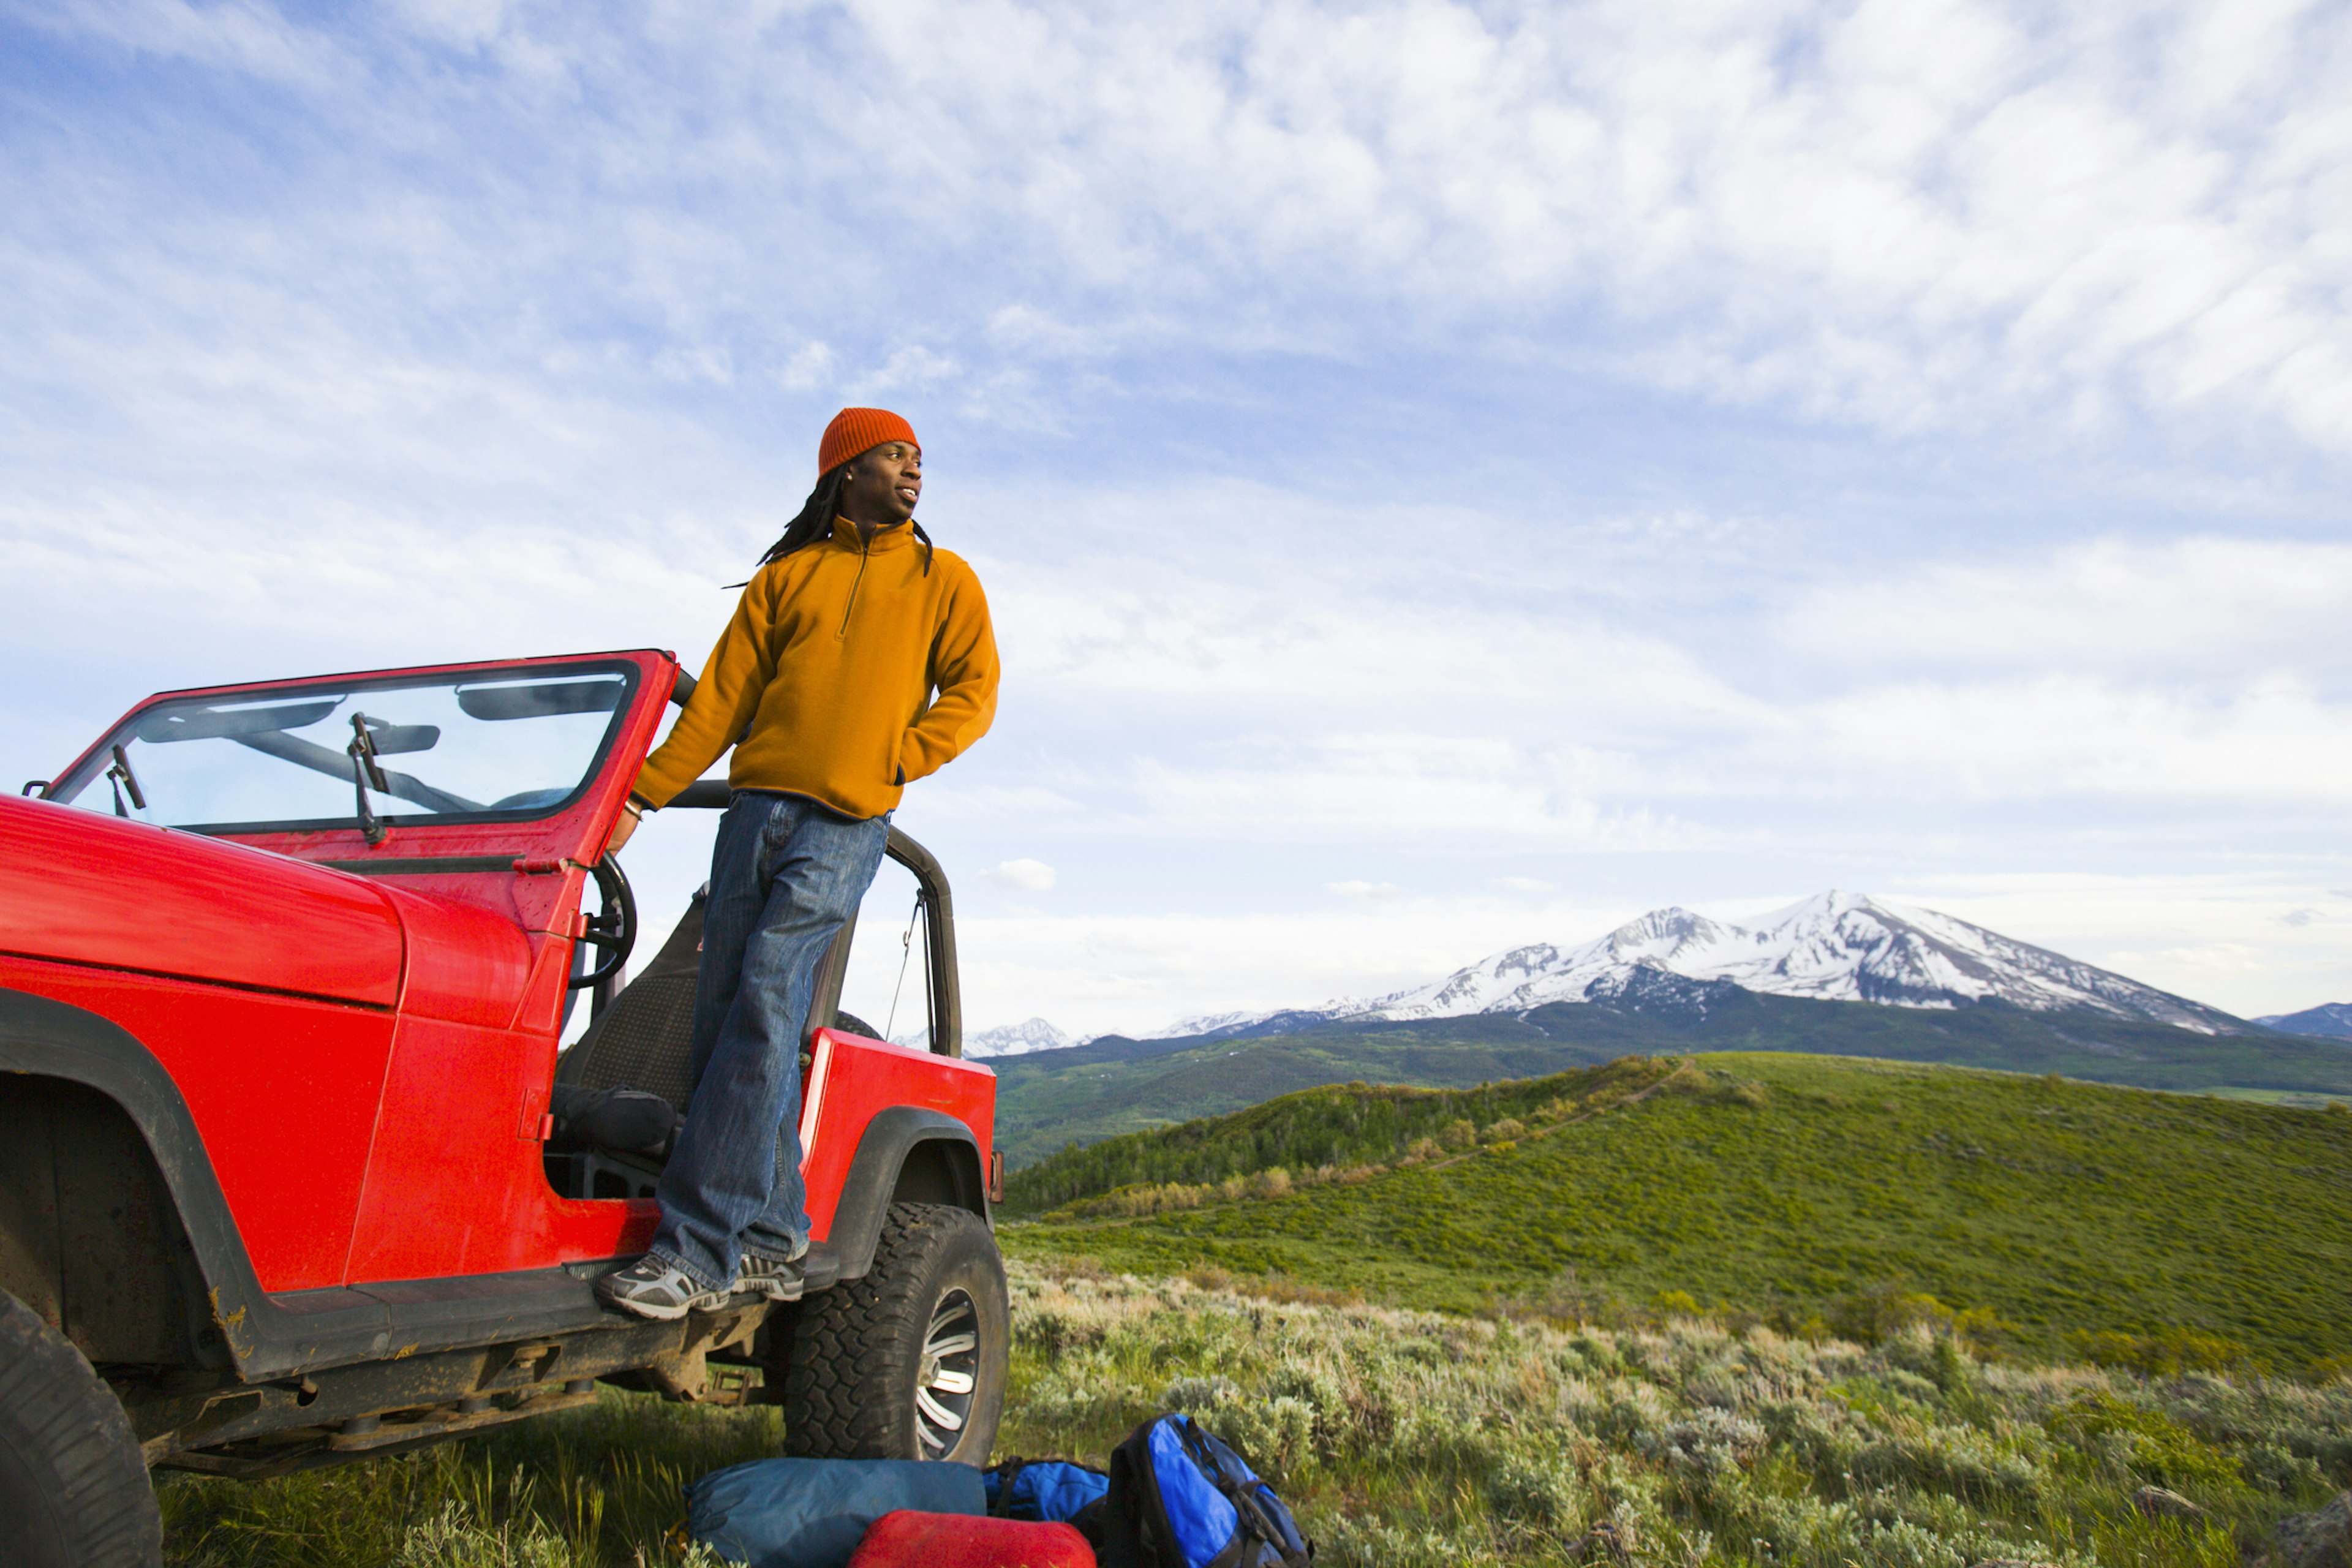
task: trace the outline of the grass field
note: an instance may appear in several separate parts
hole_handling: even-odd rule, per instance
[[[1288,1035],[1192,1043],[1103,1039],[1076,1047],[999,1058],[998,1142],[1016,1169],[1069,1145],[1229,1112],[1312,1086],[1352,1081],[1448,1088],[1552,1074],[1632,1055],[1765,1051],[1890,1059],[1997,1069],[2174,1090],[2352,1098],[2352,1048],[2331,1041],[2263,1032],[2221,1037],[2078,1012],[2037,1013],[2000,1005],[1939,1010],[1768,996],[1722,985],[1701,1008],[1668,1004],[1654,1007],[1552,1004],[1523,1015],[1474,1016],[1411,1024],[1328,1024]]]
[[[1691,1315],[1622,1330],[1265,1299],[1181,1278],[1145,1281],[1015,1263],[1013,1392],[999,1451],[1105,1462],[1110,1444],[1160,1409],[1187,1408],[1276,1476],[1332,1568],[1609,1563],[1622,1568],[1959,1568],[1993,1557],[2079,1568],[2235,1568],[2280,1520],[2352,1483],[2352,1379],[2318,1384],[2252,1375],[2153,1377],[2094,1368],[2045,1369],[1979,1359],[1949,1334],[1915,1324],[1872,1343],[1799,1338]],[[772,1412],[710,1412],[608,1391],[598,1406],[442,1448],[255,1485],[180,1476],[163,1480],[168,1560],[178,1568],[640,1568],[711,1561],[671,1544],[681,1479],[773,1450],[781,1432]],[[2147,1484],[2180,1492],[2205,1511],[2185,1520],[2144,1517],[2129,1500]]]
[[[1744,1054],[1639,1060],[1541,1081],[1436,1093],[1344,1087],[1304,1092],[1225,1118],[1069,1152],[1015,1175],[1013,1206],[1060,1205],[1042,1221],[1005,1228],[1007,1248],[1030,1258],[1087,1257],[1114,1268],[1164,1275],[1200,1266],[1359,1291],[1374,1300],[1467,1311],[1516,1296],[1565,1295],[1589,1315],[1644,1310],[1667,1292],[1794,1326],[1888,1288],[1993,1316],[2016,1353],[2047,1359],[2071,1353],[2074,1334],[2191,1331],[2233,1342],[2280,1372],[2352,1351],[2352,1114],[1959,1069],[1809,1057]]]
[[[1443,1090],[1336,1086],[1213,1120],[1074,1150],[1017,1174],[1002,1237],[1013,1278],[1016,1346],[1000,1453],[1103,1461],[1133,1425],[1167,1407],[1191,1410],[1277,1476],[1331,1565],[1581,1564],[1612,1568],[1964,1568],[1997,1557],[2083,1568],[2242,1568],[2277,1522],[2352,1481],[2352,1113],[1899,1063],[1730,1053],[1621,1061],[1542,1079]],[[711,1562],[675,1539],[684,1480],[780,1448],[773,1410],[712,1411],[606,1390],[597,1405],[445,1447],[254,1485],[167,1474],[160,1485],[173,1568],[650,1568]],[[2130,1500],[2146,1485],[2182,1493],[2201,1514],[2151,1518]]]
[[[671,1537],[684,1517],[681,1484],[711,1470],[779,1452],[782,1428],[772,1408],[727,1411],[666,1404],[654,1396],[604,1389],[595,1408],[549,1415],[463,1442],[255,1483],[156,1471],[169,1568],[602,1568],[605,1565],[716,1567],[718,1560]]]

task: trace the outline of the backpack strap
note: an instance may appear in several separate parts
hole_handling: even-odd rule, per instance
[[[1005,1517],[1011,1503],[1013,1481],[1028,1462],[1016,1455],[1002,1462],[991,1473],[995,1482],[994,1494],[988,1510],[992,1517]]]

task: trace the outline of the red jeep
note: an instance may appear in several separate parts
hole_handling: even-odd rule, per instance
[[[642,1252],[656,1225],[659,1149],[600,1147],[556,1135],[558,1090],[627,1087],[685,1102],[699,905],[634,984],[617,984],[637,931],[630,888],[603,847],[664,714],[693,684],[668,653],[634,651],[289,680],[161,695],[137,706],[58,778],[0,801],[0,1509],[16,1563],[152,1562],[159,1536],[147,1466],[255,1478],[406,1447],[592,1401],[599,1380],[692,1401],[782,1403],[793,1452],[985,1461],[998,1422],[1009,1349],[1007,1294],[992,1230],[993,1074],[961,1059],[950,890],[934,858],[894,829],[887,851],[919,883],[930,1049],[894,1046],[836,1010],[856,922],[824,960],[804,1064],[802,1135],[814,1246],[804,1301],[779,1307],[751,1297],[667,1324],[603,1309],[590,1281]],[[559,1065],[558,1038],[572,992],[593,992],[595,1019]],[[703,783],[677,804],[723,806],[724,785]]]

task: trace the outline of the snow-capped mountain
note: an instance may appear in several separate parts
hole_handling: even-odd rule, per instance
[[[1366,1002],[1342,1002],[1312,1012],[1225,1016],[1213,1021],[1214,1034],[1264,1033],[1269,1020],[1408,1020],[1528,1010],[1542,1005],[1654,996],[1667,976],[1784,996],[1939,1008],[1996,1000],[2039,1011],[2080,1008],[2211,1034],[2242,1032],[2248,1026],[2231,1015],[1945,915],[1832,889],[1746,926],[1715,921],[1675,907],[1654,910],[1594,941],[1570,949],[1540,943],[1499,952],[1434,983]]]
[[[977,1031],[963,1037],[962,1053],[968,1059],[1022,1054],[1032,1051],[1062,1048],[1079,1043],[1042,1017],[1034,1017],[1023,1023]]]
[[[1767,917],[1754,928],[1718,922],[1677,908],[1653,911],[1595,941],[1567,951],[1543,944],[1497,954],[1431,985],[1383,997],[1363,1011],[1366,1016],[1406,1019],[1526,1009],[1550,1002],[1583,1001],[1596,983],[1622,980],[1630,970],[1648,968],[1699,981],[1724,980],[1753,993],[1944,1008],[1993,998],[2036,1010],[2083,1008],[2213,1034],[2244,1026],[2229,1015],[1937,912],[1892,905],[1861,895],[1832,890]]]
[[[2286,1033],[2335,1039],[2352,1045],[2352,1003],[2325,1004],[2293,1014],[2264,1016],[2254,1021]]]
[[[1162,1028],[1137,1036],[1139,1039],[1194,1039],[1208,1041],[1244,1037],[1260,1037],[1295,1032],[1339,1018],[1364,1016],[1372,1003],[1343,998],[1317,1008],[1213,1014],[1182,1018]]]
[[[1175,1020],[1164,1027],[1139,1034],[1136,1037],[1143,1039],[1214,1037],[1234,1027],[1250,1027],[1274,1016],[1269,1012],[1234,1011],[1188,1016]],[[1316,1009],[1318,1018],[1334,1016],[1326,1009]]]

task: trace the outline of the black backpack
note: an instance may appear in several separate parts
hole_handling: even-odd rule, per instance
[[[1313,1561],[1314,1546],[1302,1537],[1289,1510],[1237,1452],[1181,1413],[1146,1421],[1113,1451],[1103,1517],[1105,1539],[1097,1558],[1103,1568],[1304,1568]]]

